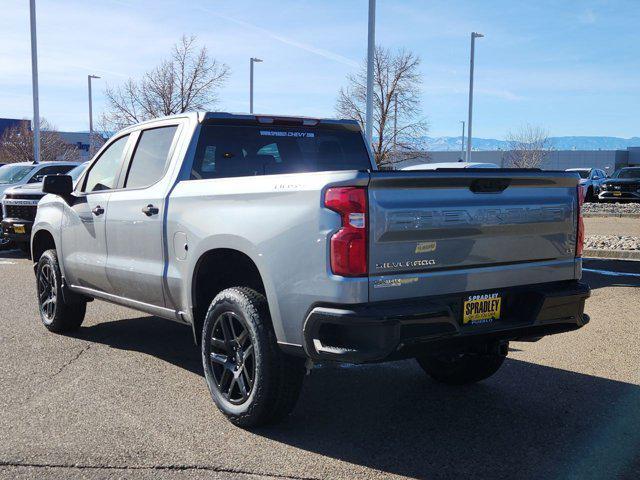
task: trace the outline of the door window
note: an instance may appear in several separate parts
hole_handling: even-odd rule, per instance
[[[91,192],[114,189],[116,185],[124,151],[129,135],[127,135],[117,140],[107,148],[93,165],[87,175],[83,192]]]
[[[125,183],[125,188],[141,188],[149,186],[160,180],[164,174],[169,160],[170,149],[178,126],[169,126],[145,130],[141,134],[134,153],[131,162]]]

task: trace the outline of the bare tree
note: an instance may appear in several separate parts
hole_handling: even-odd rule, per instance
[[[35,160],[34,153],[34,135],[30,127],[28,122],[21,122],[20,124],[5,130],[0,140],[0,160],[4,163],[27,162],[32,162]],[[66,143],[63,139],[45,119],[41,119],[40,123],[41,129],[40,141],[41,161],[45,162],[50,161],[80,161],[80,153],[76,146]]]
[[[230,74],[229,67],[210,56],[206,47],[197,48],[195,36],[182,36],[181,40],[174,46],[170,58],[163,61],[155,68],[145,74],[141,80],[128,79],[124,84],[116,87],[107,87],[105,94],[107,99],[107,111],[102,115],[101,123],[104,130],[118,130],[129,125],[153,118],[191,111],[208,109],[216,103],[218,90],[222,87]]]
[[[548,132],[541,127],[524,124],[517,131],[508,133],[506,139],[510,149],[505,154],[504,159],[507,166],[518,168],[539,168],[547,157],[552,148],[548,136]]]
[[[109,135],[106,133],[99,132],[94,130],[92,137],[88,140],[89,144],[88,153],[88,159],[90,160],[99,150],[105,143]]]
[[[421,137],[426,134],[428,127],[426,120],[421,116],[420,99],[420,90],[421,76],[419,72],[420,58],[413,53],[402,50],[395,52],[377,45],[374,54],[373,144],[372,146],[377,164],[382,168],[391,168],[398,162],[424,155]],[[358,73],[347,77],[348,85],[340,90],[336,105],[336,111],[339,117],[357,120],[364,129],[366,101],[366,61]]]

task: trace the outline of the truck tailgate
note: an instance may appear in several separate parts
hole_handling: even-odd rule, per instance
[[[420,171],[372,172],[368,191],[370,227],[369,244],[370,301],[493,289],[526,284],[548,282],[575,278],[577,274],[575,256],[577,221],[577,177],[573,173],[484,169],[469,171]]]

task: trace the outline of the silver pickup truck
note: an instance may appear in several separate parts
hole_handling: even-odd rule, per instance
[[[63,332],[80,327],[88,301],[98,298],[189,325],[201,348],[204,373],[214,402],[233,423],[246,427],[272,422],[288,414],[295,405],[304,376],[315,362],[374,362],[413,357],[431,378],[449,384],[473,383],[494,374],[504,361],[510,340],[533,340],[582,327],[589,319],[582,311],[590,289],[580,282],[583,235],[581,196],[576,173],[497,169],[410,171],[378,171],[357,123],[349,121],[217,113],[193,113],[141,123],[117,133],[104,145],[75,185],[68,175],[45,176],[43,191],[48,193],[39,204],[31,239],[41,320],[50,331]]]

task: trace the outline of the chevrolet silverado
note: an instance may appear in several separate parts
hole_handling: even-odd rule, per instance
[[[235,424],[248,427],[278,420],[293,410],[305,375],[316,362],[377,362],[413,357],[431,378],[450,385],[482,381],[501,368],[511,340],[536,340],[544,336],[579,329],[589,320],[582,310],[590,289],[580,281],[584,229],[581,214],[582,193],[576,173],[509,169],[441,169],[430,171],[379,171],[356,121],[215,113],[191,113],[145,122],[118,132],[102,147],[75,185],[69,175],[47,176],[31,236],[40,318],[49,331],[66,332],[81,327],[88,301],[99,298],[188,325],[200,347],[206,381],[215,404]]]

